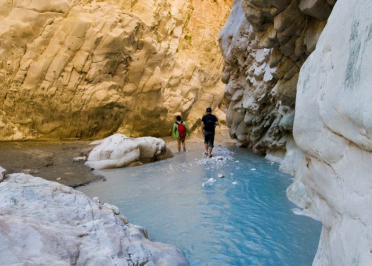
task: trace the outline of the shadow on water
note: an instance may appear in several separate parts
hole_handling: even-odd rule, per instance
[[[286,198],[285,191],[291,182],[291,176],[278,171],[278,165],[270,162],[244,149],[229,147],[230,151],[234,153],[230,160],[222,161],[205,159],[200,151],[194,151],[177,154],[174,158],[137,167],[107,170],[97,172],[107,178],[106,182],[93,184],[78,189],[92,197],[97,195],[102,201],[118,206],[131,223],[148,228],[150,240],[172,244],[180,248],[188,259],[191,265],[221,265],[307,266],[311,265],[316,252],[321,227],[320,223],[309,218],[293,214],[291,210],[296,206]],[[222,149],[215,151],[215,158],[219,155],[226,156]],[[217,178],[220,173],[225,178]]]

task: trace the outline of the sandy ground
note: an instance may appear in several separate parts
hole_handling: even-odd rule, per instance
[[[6,169],[8,174],[22,172],[43,178],[49,180],[58,182],[72,187],[76,187],[98,180],[103,180],[103,177],[92,174],[91,169],[83,164],[85,162],[73,162],[73,158],[87,155],[95,147],[90,145],[88,141],[68,141],[64,142],[36,141],[17,141],[15,142],[0,142],[0,166]]]
[[[22,172],[43,178],[51,181],[55,181],[71,187],[78,187],[96,181],[104,181],[104,177],[93,174],[90,168],[84,165],[84,161],[77,162],[73,162],[73,158],[87,155],[96,146],[90,145],[89,141],[21,141],[15,141],[11,142],[0,142],[0,166],[6,169],[8,174]],[[201,133],[195,133],[186,139],[186,146],[187,150],[199,150],[202,152],[204,149],[203,139]],[[216,136],[215,145],[224,145],[231,144],[234,142],[229,137],[226,129],[217,130]],[[177,145],[175,140],[170,137],[164,137],[168,147],[175,153],[177,153]]]

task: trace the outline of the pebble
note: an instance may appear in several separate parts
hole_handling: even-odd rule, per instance
[[[203,188],[205,185],[212,185],[215,181],[216,183],[216,179],[212,178],[209,178],[207,181],[207,182],[202,183]]]
[[[225,176],[222,174],[218,174],[218,178],[223,178]]]
[[[100,203],[99,197],[93,197],[92,200],[97,203]]]
[[[209,178],[207,182],[210,183],[216,182],[217,181],[213,178]]]

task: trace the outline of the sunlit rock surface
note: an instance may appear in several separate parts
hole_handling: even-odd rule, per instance
[[[84,265],[88,266],[133,265],[152,265],[185,266],[189,265],[182,253],[173,246],[150,241],[145,238],[146,230],[140,227],[126,223],[125,217],[120,214],[115,206],[107,204],[103,205],[87,197],[82,193],[62,185],[25,174],[11,174],[0,185],[0,257],[1,265]]]
[[[372,90],[371,60],[372,56],[372,32],[371,17],[372,1],[339,0],[335,6],[315,50],[301,69],[297,93],[294,127],[294,139],[303,153],[302,160],[297,171],[294,183],[287,191],[288,196],[308,213],[320,220],[323,226],[318,252],[313,265],[317,266],[342,265],[372,265],[372,213],[371,202],[372,180],[372,112],[371,108]]]
[[[232,2],[220,0],[190,1],[140,0],[136,1],[118,0],[95,1],[89,0],[55,0],[51,1],[37,0],[26,1],[16,0],[1,0],[0,5],[0,120],[1,140],[48,138],[102,138],[117,132],[132,136],[150,135],[157,136],[168,134],[176,114],[181,114],[191,127],[201,118],[207,106],[211,106],[220,117],[222,113],[217,107],[222,100],[223,84],[219,81],[223,60],[218,47],[217,35],[227,17]]]
[[[299,70],[308,56],[315,48],[319,36],[323,29],[334,2],[323,0],[273,0],[267,1],[245,0],[235,0],[229,19],[220,33],[219,40],[225,63],[222,80],[226,84],[225,91],[225,98],[229,104],[227,118],[227,124],[230,129],[230,136],[238,140],[240,145],[252,148],[255,152],[264,154],[273,153],[277,156],[282,156],[285,151],[286,141],[292,134],[297,83]]]
[[[149,137],[129,138],[122,134],[115,134],[105,139],[96,147],[91,151],[85,164],[95,169],[102,169],[124,167],[134,163],[144,163],[173,157],[173,153],[166,145],[165,141],[159,138]]]

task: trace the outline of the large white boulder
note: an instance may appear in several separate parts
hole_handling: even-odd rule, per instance
[[[315,50],[301,69],[297,92],[294,128],[294,139],[304,155],[297,171],[294,184],[288,189],[288,193],[293,200],[322,222],[323,226],[318,252],[313,265],[331,266],[329,265],[372,265],[372,213],[371,202],[372,180],[371,176],[372,170],[372,67],[371,63],[372,53],[372,32],[371,19],[372,1],[338,0],[335,6]]]
[[[87,165],[95,169],[102,169],[124,167],[136,162],[147,162],[165,159],[168,158],[173,157],[173,153],[166,145],[165,141],[158,138],[150,137],[130,138],[122,134],[115,134],[105,139],[96,147],[92,151],[89,155],[86,164]]]
[[[125,217],[121,215],[111,206],[106,206],[94,201],[82,193],[63,185],[24,174],[11,174],[4,182],[0,183],[0,265],[36,265],[40,266],[61,265],[109,266],[118,265],[126,266],[133,265],[146,265],[150,266],[157,265],[178,266],[189,265],[181,251],[172,246],[160,243],[152,242],[145,238],[145,229],[126,223]]]

